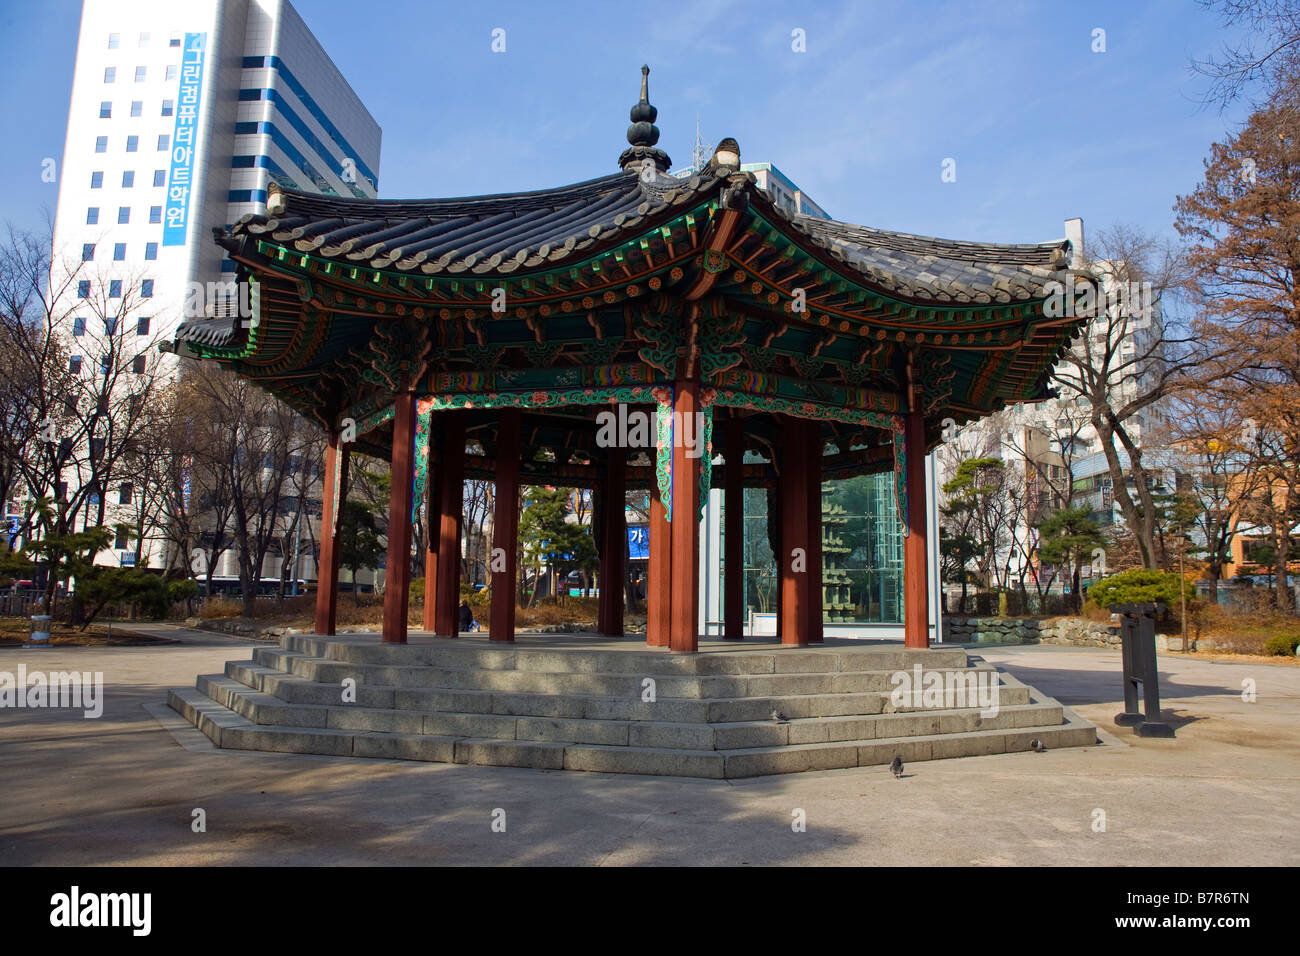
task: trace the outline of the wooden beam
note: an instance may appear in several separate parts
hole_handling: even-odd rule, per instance
[[[807,511],[808,525],[807,624],[808,641],[815,643],[823,641],[822,543],[821,485],[823,460],[823,448],[819,423],[815,421],[804,421],[807,440]]]
[[[907,534],[904,544],[904,615],[905,645],[910,648],[929,648],[927,569],[927,521],[925,467],[925,439],[923,414],[911,411],[905,417],[904,445],[906,454],[905,482],[907,493]]]
[[[492,551],[489,566],[491,570],[491,601],[489,631],[489,640],[512,642],[514,637],[518,535],[521,412],[517,409],[503,409],[501,415],[497,435],[494,515],[493,520]]]
[[[327,436],[319,554],[317,569],[317,587],[314,632],[319,635],[335,635],[340,551],[338,547],[337,530],[341,513],[346,503],[349,457],[346,445],[340,446],[339,432],[330,431]]]
[[[460,542],[463,513],[463,483],[465,452],[465,417],[462,409],[444,411],[443,438],[440,457],[438,550],[434,631],[439,636],[456,638],[459,628],[459,580],[461,560]]]
[[[805,646],[808,642],[808,563],[809,559],[808,474],[806,424],[802,419],[782,415],[782,469],[779,491],[781,502],[781,550],[778,555],[780,587],[780,628],[781,644],[788,646]]]
[[[383,643],[407,643],[407,614],[409,601],[413,451],[416,399],[414,392],[403,391],[394,398],[395,411],[391,463],[391,478],[387,538],[387,552],[382,637]]]
[[[666,510],[655,481],[650,490],[651,498],[648,535],[648,568],[646,597],[647,625],[647,642],[649,646],[667,647],[669,643],[669,609],[671,605],[671,528],[666,519]]]
[[[672,596],[669,618],[670,647],[673,651],[694,652],[698,650],[699,490],[700,461],[702,436],[695,429],[696,414],[699,410],[699,381],[694,379],[680,379],[675,383],[674,410],[679,430],[690,428],[698,444],[692,448],[687,447],[682,434],[675,434],[672,452],[672,477],[671,566]]]
[[[736,413],[726,422],[724,498],[724,619],[723,638],[729,640],[741,640],[744,636],[745,579],[744,574],[744,483],[743,452],[744,444],[743,419]]]

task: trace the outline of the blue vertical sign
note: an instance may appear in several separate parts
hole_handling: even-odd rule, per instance
[[[184,246],[188,227],[190,202],[193,181],[193,164],[203,72],[206,33],[186,33],[184,41],[175,123],[171,146],[170,168],[163,221],[163,246]]]

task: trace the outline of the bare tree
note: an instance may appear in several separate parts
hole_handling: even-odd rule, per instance
[[[1295,95],[1300,74],[1300,4],[1295,0],[1199,0],[1202,8],[1217,12],[1224,29],[1247,28],[1247,37],[1240,42],[1222,44],[1218,55],[1192,61],[1193,70],[1211,81],[1203,101],[1222,109],[1251,91],[1256,91],[1253,105],[1260,106]]]
[[[1083,285],[1079,300],[1072,299],[1068,289],[1065,305],[1089,319],[1083,332],[1053,371],[1053,380],[1063,397],[1087,408],[1090,426],[1105,458],[1114,497],[1135,540],[1144,567],[1158,570],[1156,476],[1145,459],[1141,431],[1145,423],[1158,421],[1172,396],[1208,386],[1211,377],[1224,375],[1235,354],[1232,349],[1206,342],[1202,321],[1186,321],[1178,315],[1174,294],[1186,280],[1186,262],[1175,246],[1132,227],[1118,226],[1101,233],[1096,244],[1100,254],[1088,266],[1098,283],[1090,289]]]

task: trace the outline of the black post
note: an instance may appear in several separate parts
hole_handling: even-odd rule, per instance
[[[1159,604],[1120,605],[1113,609],[1121,615],[1121,632],[1125,712],[1116,715],[1115,722],[1122,726],[1133,726],[1138,736],[1171,738],[1175,736],[1172,728],[1162,720],[1160,704],[1155,638],[1155,620],[1164,607]],[[1138,712],[1138,690],[1140,684],[1145,714]]]

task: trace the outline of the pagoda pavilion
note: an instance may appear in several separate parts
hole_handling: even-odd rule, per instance
[[[379,200],[309,194],[270,186],[266,211],[214,232],[252,290],[253,316],[187,321],[169,347],[184,357],[214,360],[289,404],[328,433],[315,631],[334,634],[339,556],[336,539],[351,449],[391,460],[383,640],[406,643],[413,515],[427,514],[425,629],[444,637],[457,636],[463,480],[494,480],[490,639],[513,641],[520,484],[593,488],[601,566],[599,632],[622,636],[625,551],[625,494],[643,488],[650,498],[647,643],[689,653],[698,647],[699,514],[711,486],[724,489],[724,637],[742,636],[743,488],[769,489],[771,545],[779,560],[778,634],[786,646],[819,642],[822,628],[822,480],[891,471],[904,534],[904,631],[908,648],[928,645],[924,457],[945,430],[1014,403],[1046,399],[1048,374],[1082,320],[1049,317],[1045,305],[1056,282],[1069,283],[1071,243],[989,244],[928,238],[784,212],[741,166],[739,145],[724,139],[706,166],[683,176],[669,174],[643,67],[641,92],[616,172],[582,183],[530,192],[428,200]],[[644,412],[654,432],[648,448],[601,440],[597,414],[621,407]]]

